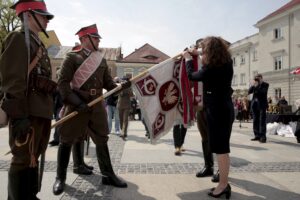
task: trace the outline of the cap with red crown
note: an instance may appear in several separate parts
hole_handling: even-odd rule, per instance
[[[101,37],[98,32],[98,30],[96,24],[91,25],[86,27],[81,28],[75,35],[78,35],[79,37],[80,38],[84,36],[89,35],[92,37],[96,37],[101,38]]]
[[[11,8],[16,10],[16,13],[18,16],[23,12],[27,11],[31,11],[37,14],[46,16],[48,20],[49,20],[53,19],[54,15],[48,12],[45,2],[42,0],[20,0],[14,4]]]

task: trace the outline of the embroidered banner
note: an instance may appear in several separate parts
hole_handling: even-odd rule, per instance
[[[143,119],[144,119],[147,126],[149,130],[150,134],[151,143],[156,142],[160,138],[169,132],[172,127],[176,124],[182,124],[182,112],[183,112],[181,99],[180,94],[179,78],[180,66],[180,61],[176,63],[174,59],[169,59],[149,69],[147,73],[142,77],[135,80],[133,84],[133,88],[137,97],[139,101]]]

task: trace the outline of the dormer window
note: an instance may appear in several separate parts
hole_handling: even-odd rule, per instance
[[[155,60],[159,58],[157,57],[152,55],[149,55],[142,57],[149,60]]]

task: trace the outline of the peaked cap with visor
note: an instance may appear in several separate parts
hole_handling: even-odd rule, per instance
[[[91,25],[86,27],[81,28],[75,35],[78,35],[79,37],[80,38],[84,36],[88,35],[92,37],[96,37],[101,39],[102,37],[99,35],[98,30],[96,24]]]
[[[18,17],[21,13],[22,13],[26,11],[31,11],[37,14],[41,15],[46,16],[48,20],[49,20],[53,19],[54,15],[48,12],[45,2],[42,0],[20,0],[14,4],[11,8],[16,10],[16,13]]]

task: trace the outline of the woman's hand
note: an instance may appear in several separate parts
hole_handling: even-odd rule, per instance
[[[186,61],[189,60],[193,59],[192,58],[192,57],[189,51],[187,50],[183,52],[182,53],[183,58],[184,57]]]

